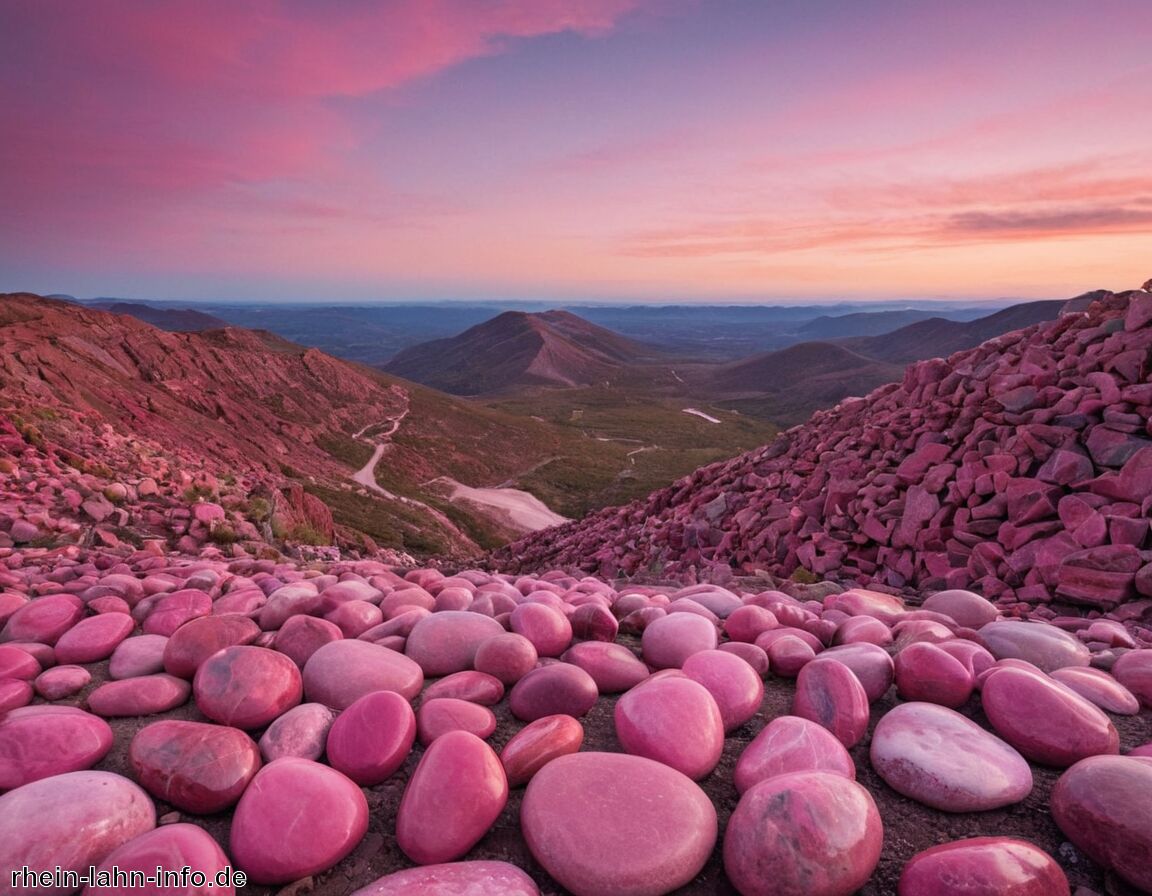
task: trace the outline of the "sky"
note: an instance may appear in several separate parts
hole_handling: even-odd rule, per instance
[[[1152,275],[1152,1],[1117,0],[408,0],[0,0],[0,290],[134,298],[275,301],[521,300],[752,301],[1067,297],[1093,288],[1132,289]]]

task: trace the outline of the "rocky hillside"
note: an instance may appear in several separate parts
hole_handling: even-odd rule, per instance
[[[649,497],[519,541],[495,553],[501,567],[524,570],[563,566],[614,575],[654,574],[690,578],[766,571],[780,575],[810,574],[853,582],[922,589],[971,587],[1006,604],[1060,602],[1108,609],[1133,599],[1136,614],[1152,606],[1152,555],[1149,534],[1152,490],[1152,282],[1142,290],[1099,294],[1089,305],[1078,303],[1055,321],[1022,329],[945,358],[910,365],[903,380],[823,412],[759,450],[700,470]]]
[[[606,379],[625,366],[653,358],[656,351],[565,311],[555,310],[541,313],[505,312],[452,338],[427,342],[402,351],[384,367],[385,371],[457,395],[479,395],[535,386],[587,386]]]

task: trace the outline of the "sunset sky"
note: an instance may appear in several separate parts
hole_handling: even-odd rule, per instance
[[[0,289],[161,299],[331,300],[508,299],[656,301],[1063,297],[1097,287],[1132,288],[1152,276],[1152,2],[1144,0],[964,0],[345,0],[0,0]]]

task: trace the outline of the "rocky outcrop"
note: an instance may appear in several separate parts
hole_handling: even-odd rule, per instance
[[[689,579],[730,572],[792,575],[803,569],[817,576],[902,589],[974,588],[1004,604],[1066,603],[1107,610],[1129,601],[1136,615],[1152,607],[1152,557],[1149,524],[1152,504],[1152,295],[1147,289],[1116,294],[1099,291],[1085,310],[1069,310],[1057,320],[1019,330],[946,358],[910,365],[902,381],[824,411],[759,450],[700,470],[645,499],[522,539],[495,553],[494,563],[521,571],[563,566],[614,575],[656,574]]]

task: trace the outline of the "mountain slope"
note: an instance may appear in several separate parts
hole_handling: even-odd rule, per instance
[[[639,361],[655,359],[654,350],[564,311],[533,313],[507,311],[454,337],[423,343],[400,352],[384,368],[387,372],[457,395],[479,395],[532,386],[584,386],[608,378],[622,367]]]
[[[144,303],[115,301],[89,303],[89,307],[120,315],[128,315],[160,329],[176,332],[196,332],[227,327],[227,322],[210,314],[191,308],[180,309],[158,308]]]
[[[690,578],[766,571],[787,577],[801,570],[850,582],[921,588],[972,587],[1004,602],[1046,603],[1052,599],[1106,608],[1139,596],[1152,597],[1149,521],[1152,500],[1152,292],[1105,293],[1088,308],[996,338],[968,351],[911,365],[901,381],[818,414],[761,449],[699,470],[649,497],[521,540],[495,553],[495,563],[518,570],[570,567],[610,574],[654,574]]]

